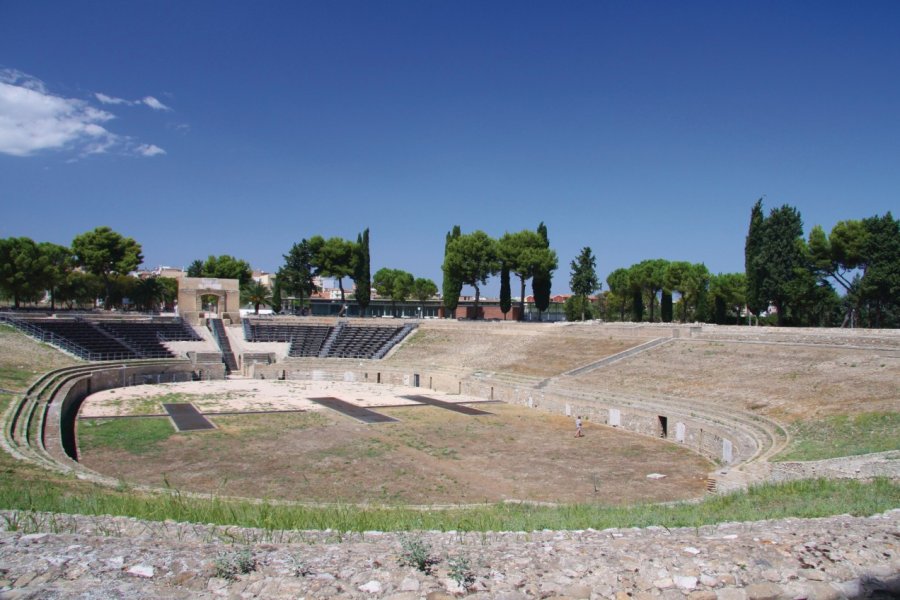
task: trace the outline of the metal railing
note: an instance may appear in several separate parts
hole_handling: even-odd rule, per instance
[[[50,344],[85,361],[105,361],[130,360],[144,358],[149,359],[172,358],[170,353],[157,351],[138,353],[132,351],[102,352],[91,351],[81,345],[76,343],[53,332],[48,332],[29,322],[18,319],[7,314],[0,313],[0,321],[5,322],[37,341]]]

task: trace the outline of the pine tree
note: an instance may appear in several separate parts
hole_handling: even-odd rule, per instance
[[[475,288],[474,319],[480,318],[479,309],[480,291],[482,286],[487,283],[487,278],[497,273],[500,268],[500,262],[497,242],[488,236],[485,232],[478,230],[470,234],[461,235],[451,240],[448,245],[443,266],[444,273],[452,275],[454,279]]]

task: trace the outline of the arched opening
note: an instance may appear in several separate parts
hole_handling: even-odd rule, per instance
[[[206,313],[218,315],[220,311],[220,296],[216,294],[203,294],[200,296],[201,304],[200,310]]]

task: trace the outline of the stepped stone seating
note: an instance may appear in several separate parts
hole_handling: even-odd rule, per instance
[[[323,344],[333,330],[333,327],[323,326],[308,326],[298,332],[292,340],[290,349],[288,355],[294,357],[298,357],[302,356],[313,357],[317,356]]]
[[[92,322],[79,320],[63,319],[52,319],[44,319],[28,320],[29,323],[47,334],[52,334],[82,352],[76,352],[83,358],[89,360],[112,360],[141,358],[139,354],[118,340],[96,327]],[[45,340],[52,343],[52,338]]]
[[[379,349],[383,346],[402,330],[403,327],[344,326],[338,335],[328,353],[328,357],[351,358],[373,358]]]
[[[312,357],[317,356],[324,342],[335,328],[327,325],[314,325],[294,323],[276,323],[245,320],[244,330],[247,341],[252,342],[279,342],[292,343],[287,356],[296,357]]]
[[[410,327],[361,326],[342,322],[336,327],[324,324],[296,323],[257,319],[251,320],[244,320],[244,333],[248,342],[276,342],[291,343],[288,357],[312,357],[321,356],[335,358],[380,358],[379,351],[384,351],[403,337],[400,332],[409,333]]]
[[[171,358],[176,356],[163,343],[163,341],[198,341],[202,339],[180,319],[176,321],[97,321],[98,327],[115,337],[124,341],[146,358]]]
[[[181,318],[160,320],[103,319],[99,320],[52,318],[43,319],[26,319],[28,323],[46,333],[60,338],[74,350],[83,358],[89,360],[117,360],[143,358],[174,358],[175,354],[165,347],[162,341],[198,341],[203,340]],[[45,340],[53,343],[53,338]]]

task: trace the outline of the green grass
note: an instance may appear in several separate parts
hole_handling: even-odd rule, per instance
[[[93,515],[114,514],[154,521],[166,520],[252,527],[275,531],[332,529],[340,532],[432,530],[483,531],[525,531],[647,526],[694,527],[726,521],[742,521],[791,517],[811,518],[839,514],[872,515],[900,506],[900,486],[885,479],[870,482],[813,480],[755,487],[746,492],[712,497],[697,504],[641,505],[630,507],[609,507],[594,505],[576,505],[550,507],[521,504],[499,504],[468,509],[420,510],[399,507],[367,508],[352,506],[317,507],[277,505],[265,502],[260,503],[196,499],[175,493],[170,495],[146,495],[107,489],[97,486],[34,479],[24,485],[5,470],[0,473],[0,508]],[[73,487],[82,488],[73,494]]]
[[[812,421],[803,421],[793,424],[789,429],[792,439],[790,446],[774,460],[783,461],[793,460],[804,461],[818,460],[894,450],[900,449],[900,413],[873,412],[851,416],[843,415],[833,416]]]
[[[157,445],[176,433],[168,418],[140,418],[136,419],[93,419],[80,421],[78,425],[79,447],[86,452],[102,449],[123,450],[135,455],[150,453],[157,449]]]
[[[13,367],[0,367],[0,388],[15,390],[24,390],[32,379],[36,378],[38,374]]]

